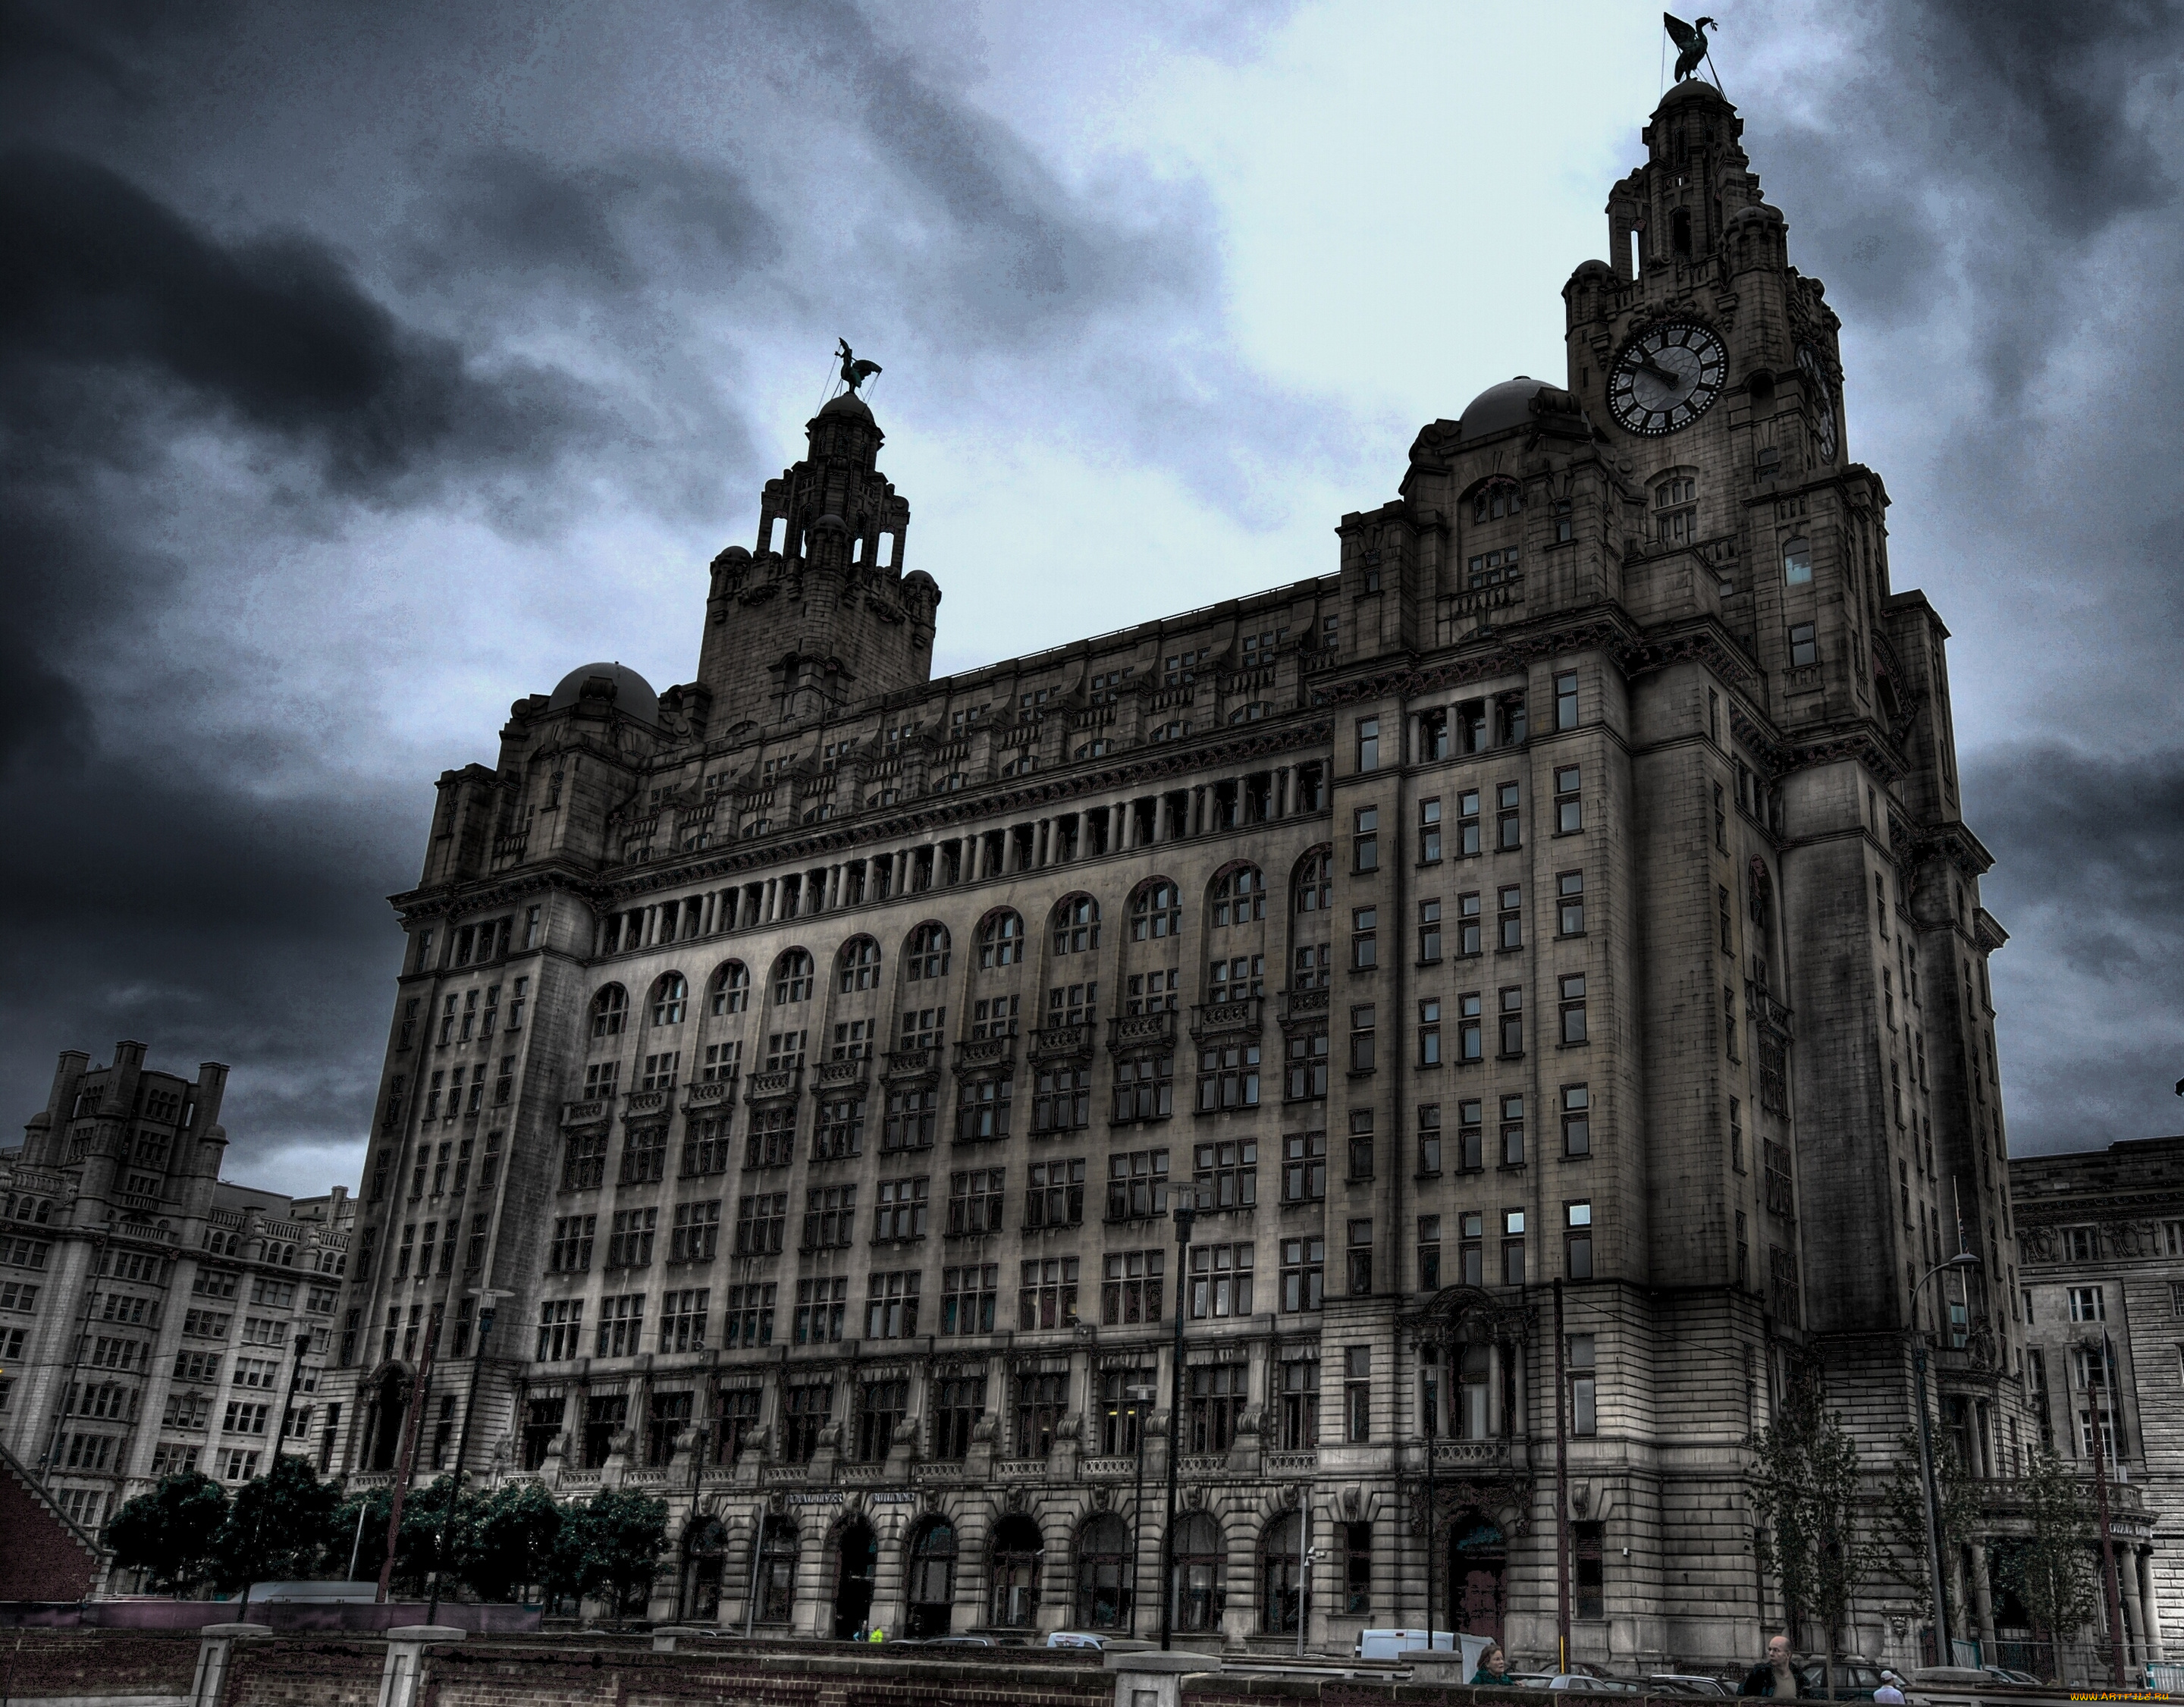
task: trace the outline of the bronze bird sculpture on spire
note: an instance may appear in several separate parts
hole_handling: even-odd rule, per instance
[[[1680,49],[1673,80],[1679,82],[1693,75],[1708,53],[1708,42],[1705,32],[1708,27],[1719,27],[1711,17],[1701,17],[1693,24],[1688,24],[1673,15],[1663,13],[1663,25],[1671,40]]]
[[[845,340],[838,339],[838,353],[841,359],[841,377],[850,393],[854,395],[865,380],[883,371],[880,365],[870,360],[855,360],[851,348]]]

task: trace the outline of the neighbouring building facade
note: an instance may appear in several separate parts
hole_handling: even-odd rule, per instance
[[[304,1201],[220,1180],[227,1139],[219,1118],[228,1069],[206,1063],[192,1079],[147,1066],[145,1045],[123,1040],[98,1068],[81,1051],[61,1054],[46,1108],[29,1120],[22,1147],[0,1156],[0,1442],[70,1521],[94,1534],[121,1503],[173,1470],[199,1470],[233,1487],[262,1472],[276,1449],[308,1453],[324,1468],[338,1412],[321,1409],[318,1379],[328,1363],[354,1203],[345,1187]]]
[[[1558,1612],[1555,1441],[1565,1437],[1574,1651],[1618,1668],[1749,1657],[1780,1609],[1755,1559],[1741,1446],[1787,1382],[1815,1368],[1878,1464],[1911,1424],[1910,1336],[1935,1335],[1941,1401],[1997,1484],[2019,1468],[2030,1429],[1986,957],[2005,939],[1978,898],[1987,856],[1960,816],[1942,622],[1921,594],[1891,586],[1881,479],[1848,457],[1835,318],[1749,168],[1731,104],[1696,80],[1665,97],[1607,207],[1611,256],[1571,276],[1565,374],[1502,383],[1419,432],[1390,501],[1343,517],[1333,573],[936,681],[928,673],[940,587],[904,561],[909,507],[879,471],[882,431],[854,393],[818,411],[804,458],[764,488],[755,541],[714,560],[694,680],[660,693],[621,666],[593,665],[513,706],[495,759],[443,775],[419,886],[394,899],[407,934],[337,1338],[336,1464],[354,1482],[389,1476],[428,1344],[426,1415],[446,1436],[476,1375],[471,1470],[572,1492],[637,1487],[667,1498],[676,1550],[655,1614],[800,1632],[1158,1626],[1166,1458],[1182,1478],[1169,1611],[1190,1642],[1346,1644],[1359,1627],[1449,1621],[1551,1654]],[[1852,1610],[1854,1643],[1901,1662],[1915,1640],[1903,1592],[1877,1580]],[[1169,1346],[1178,1302],[1187,1311],[1178,1416]],[[1924,1282],[1964,1242],[1986,1266]],[[1187,1253],[1168,1208],[1198,1208]]]
[[[2151,1513],[2175,1513],[2184,1493],[2184,1136],[2112,1143],[2103,1150],[2017,1158],[2011,1162],[2025,1332],[2029,1402],[2039,1434],[2084,1477],[2092,1475],[2096,1427],[2109,1487],[2119,1594],[2130,1659],[2164,1660],[2163,1626],[2184,1620],[2184,1578],[2173,1550],[2156,1546]]]

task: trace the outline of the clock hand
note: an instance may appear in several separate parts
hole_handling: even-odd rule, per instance
[[[1673,386],[1680,386],[1685,382],[1681,375],[1661,366],[1651,358],[1641,359],[1639,365],[1641,370],[1664,383]]]

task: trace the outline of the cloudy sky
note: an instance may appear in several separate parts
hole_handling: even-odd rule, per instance
[[[160,1063],[231,1063],[231,1174],[302,1193],[355,1180],[398,944],[383,897],[414,880],[437,773],[492,753],[508,703],[604,653],[666,684],[691,676],[710,556],[754,533],[757,485],[794,455],[841,335],[886,365],[872,398],[890,437],[883,464],[915,509],[908,557],[944,586],[938,668],[969,665],[1334,567],[1333,522],[1392,495],[1414,429],[1513,373],[1559,374],[1563,280],[1607,243],[1602,204],[1663,86],[1658,11],[1639,3],[909,3],[196,5],[0,3],[0,567],[10,602],[0,633],[0,1081],[19,1120],[42,1105],[56,1052],[142,1037]],[[2170,1085],[2184,1070],[2184,745],[2176,655],[2184,553],[2179,13],[2153,0],[1713,3],[1720,70],[1799,266],[1824,278],[1845,323],[1850,449],[1889,483],[1895,585],[1925,588],[1948,621],[1970,817],[1999,860],[1986,896],[2015,938],[1995,964],[2014,1148],[2072,1148],[2184,1130]]]

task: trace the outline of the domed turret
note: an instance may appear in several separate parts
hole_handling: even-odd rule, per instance
[[[600,662],[581,667],[565,676],[551,693],[547,708],[550,711],[572,706],[585,695],[587,683],[598,678],[609,684],[610,691],[604,695],[616,709],[654,726],[659,723],[659,700],[656,693],[639,673],[617,662]]]

